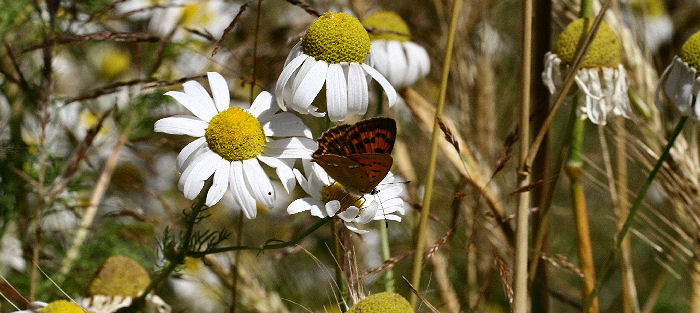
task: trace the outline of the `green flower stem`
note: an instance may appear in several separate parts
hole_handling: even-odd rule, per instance
[[[579,17],[584,18],[590,18],[594,17],[593,8],[593,1],[591,0],[581,0],[580,11]]]
[[[294,239],[289,241],[269,240],[265,243],[259,246],[249,246],[245,245],[224,247],[209,249],[205,252],[199,251],[188,251],[186,256],[198,258],[203,257],[206,255],[230,251],[253,250],[259,250],[257,251],[280,249],[296,245],[309,235],[333,219],[329,217],[322,219]],[[278,241],[281,243],[269,244],[269,242],[273,242]]]
[[[336,275],[336,282],[338,286],[340,291],[340,303],[347,303],[346,301],[348,293],[347,285],[343,273],[343,264],[344,264],[342,251],[343,251],[341,243],[339,236],[339,230],[337,226],[338,218],[334,217],[330,225],[331,227],[331,231],[333,236],[335,265]],[[340,306],[341,312],[346,312],[346,306],[341,304]]]
[[[423,257],[423,251],[426,240],[426,231],[431,202],[437,157],[438,147],[442,134],[438,123],[441,118],[445,102],[452,53],[459,14],[463,1],[461,0],[455,0],[453,4],[443,64],[439,100],[436,108],[430,150],[429,161],[425,179],[425,191],[422,204],[422,208],[416,236],[416,240],[411,280],[411,284],[415,289],[420,290],[420,280]],[[417,301],[416,293],[412,293],[410,299],[411,306],[415,308]]]
[[[378,221],[379,225],[380,240],[381,244],[382,258],[384,262],[385,262],[391,258],[389,243],[387,221]],[[384,284],[386,292],[394,292],[395,288],[394,289],[395,284],[394,279],[393,269],[390,268],[385,271],[384,276]]]
[[[683,116],[679,121],[669,139],[667,144],[652,170],[637,195],[636,199],[631,207],[623,225],[615,238],[613,249],[608,256],[601,272],[601,275],[591,295],[585,304],[585,312],[589,312],[592,305],[592,300],[600,290],[601,286],[609,277],[613,261],[617,259],[622,243],[631,226],[632,221],[636,213],[640,207],[648,189],[661,168],[664,162],[668,157],[675,141],[681,132],[689,116]]]

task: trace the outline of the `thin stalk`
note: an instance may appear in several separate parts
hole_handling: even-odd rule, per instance
[[[230,313],[236,313],[237,293],[237,284],[239,276],[238,273],[238,267],[240,260],[241,253],[242,252],[238,251],[234,253],[234,263],[232,267],[232,287],[231,285],[232,301],[229,310]],[[242,242],[242,236],[244,224],[243,221],[243,210],[239,214],[238,221],[237,225],[238,225],[236,241],[235,244],[240,246]]]
[[[386,221],[378,221],[379,225],[380,240],[381,244],[382,258],[385,262],[391,258],[390,248],[389,246],[388,229]],[[394,279],[393,269],[390,268],[385,271],[384,276],[384,283],[385,291],[390,292],[394,292],[395,288],[394,289],[395,284]]]
[[[439,127],[439,123],[444,108],[452,53],[459,14],[463,0],[455,0],[453,4],[451,17],[443,64],[439,99],[436,109],[431,142],[429,161],[425,181],[425,190],[422,204],[422,208],[418,227],[414,258],[412,270],[411,283],[417,290],[420,290],[420,280],[425,242],[426,230],[431,203],[437,157],[438,146],[442,132]],[[410,299],[411,305],[415,308],[417,301],[417,296],[412,293]]]
[[[261,6],[262,0],[258,0],[257,4],[256,21],[256,25],[254,33],[254,39],[253,52],[252,79],[251,88],[249,96],[249,102],[252,104],[254,98],[256,79],[257,59],[258,39],[258,35],[260,26]]]
[[[614,245],[605,262],[599,279],[592,293],[585,306],[585,312],[589,312],[592,303],[590,300],[599,292],[602,285],[607,279],[612,268],[612,262],[616,259],[623,241],[631,226],[632,221],[641,204],[648,189],[661,168],[664,162],[668,157],[675,141],[680,134],[689,116],[682,116],[673,131],[663,151],[649,175],[638,193],[632,206],[629,211],[624,223],[614,241]]]
[[[528,248],[530,197],[530,192],[526,191],[519,193],[518,205],[516,213],[516,217],[513,286],[514,291],[513,308],[513,313],[528,313]],[[519,124],[519,133],[520,147],[519,164],[524,164],[528,154],[530,143],[530,106],[532,51],[532,28],[533,6],[532,0],[524,0],[522,15],[522,47],[521,78],[521,98],[519,112],[520,119]],[[524,188],[530,184],[531,178],[529,174],[518,171],[518,188]]]
[[[330,225],[333,238],[334,248],[335,267],[336,273],[336,281],[340,290],[340,294],[341,302],[346,303],[348,292],[347,285],[345,282],[343,271],[343,263],[344,265],[343,257],[342,248],[339,235],[339,230],[337,226],[338,221],[337,218],[334,218]],[[341,312],[346,312],[347,305],[340,305]]]

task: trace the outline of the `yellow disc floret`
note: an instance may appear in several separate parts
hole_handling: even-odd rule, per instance
[[[346,313],[413,313],[414,311],[412,307],[407,300],[398,294],[390,292],[384,292],[372,295],[362,300],[349,309]]]
[[[696,76],[700,75],[700,30],[690,37],[683,45],[680,52],[679,57],[691,67],[696,70]]]
[[[50,303],[39,311],[41,313],[84,313],[81,307],[74,303],[64,300],[58,300]]]
[[[210,120],[209,125],[205,132],[205,137],[210,149],[215,152],[228,161],[239,161],[253,158],[262,152],[265,146],[265,136],[263,128],[259,121],[253,116],[244,110],[238,107],[232,107],[219,113]]]
[[[302,40],[302,49],[305,54],[313,57],[317,60],[322,60],[330,64],[335,64],[343,62],[353,62],[362,63],[368,55],[370,46],[369,35],[357,18],[344,13],[336,13],[328,11],[314,22],[308,29]]]
[[[666,14],[667,10],[664,2],[660,0],[634,0],[630,5],[632,9],[637,11],[646,13],[647,16],[653,17],[660,16]]]
[[[128,257],[120,255],[116,255],[109,258],[101,265],[88,287],[88,293],[90,296],[97,295],[130,297],[135,297],[146,288],[151,281],[147,271],[136,261]]]
[[[369,35],[371,40],[377,40],[398,41],[402,42],[411,40],[410,29],[404,20],[397,14],[391,11],[378,11],[363,20],[363,25],[371,30]]]
[[[616,67],[621,63],[621,46],[616,36],[610,27],[604,22],[602,22],[594,39],[590,46],[586,55],[582,63],[582,68],[588,68],[607,67],[611,68]],[[562,63],[572,65],[577,51],[582,47],[586,37],[593,23],[593,19],[578,19],[569,24],[563,32],[559,36],[555,43],[553,52],[562,60]]]
[[[338,212],[342,212],[346,210],[349,206],[354,206],[362,210],[362,200],[357,196],[347,193],[342,187],[339,183],[334,183],[328,186],[324,186],[321,190],[321,196],[324,203],[334,200],[340,201],[341,207]]]

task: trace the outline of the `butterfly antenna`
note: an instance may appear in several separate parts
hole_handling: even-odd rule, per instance
[[[377,196],[379,192],[380,191],[376,188],[375,188],[368,194],[375,196],[375,198],[378,202],[382,211],[382,216],[384,217],[385,225],[388,230],[389,226],[388,221],[386,218],[386,214],[384,213],[384,209],[383,204],[380,197]],[[391,183],[386,183],[389,184]]]

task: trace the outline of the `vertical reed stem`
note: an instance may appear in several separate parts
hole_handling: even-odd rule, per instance
[[[521,84],[520,88],[521,94],[519,131],[520,149],[519,164],[524,164],[527,160],[530,142],[530,127],[529,123],[530,111],[530,103],[532,44],[532,21],[533,9],[532,0],[523,0],[522,23],[522,41]],[[526,191],[519,193],[518,207],[516,213],[516,224],[514,270],[513,286],[514,290],[513,313],[528,313],[528,290],[527,286],[528,266],[528,221],[530,205],[530,193]],[[523,172],[518,172],[518,187],[523,188],[530,184],[530,175]]]
[[[336,281],[340,290],[341,304],[340,306],[341,312],[346,312],[347,297],[348,293],[347,285],[344,278],[343,269],[343,264],[344,264],[341,244],[339,234],[339,230],[337,226],[338,221],[338,217],[334,217],[330,224],[333,238],[334,248],[335,267],[336,273]]]
[[[425,236],[431,201],[439,140],[442,133],[438,123],[441,118],[445,102],[449,73],[451,59],[458,17],[462,4],[463,0],[455,0],[453,4],[445,53],[443,64],[439,100],[436,109],[431,142],[429,161],[425,179],[425,190],[419,224],[417,231],[417,235],[413,263],[411,284],[418,290],[420,290],[420,280],[423,257],[423,248],[425,245]],[[415,307],[417,300],[416,294],[411,294],[410,301],[411,305]]]
[[[383,261],[388,261],[391,257],[388,234],[388,229],[386,221],[377,221],[380,225],[379,227],[381,246],[382,253],[382,257]],[[394,279],[393,270],[390,268],[385,271],[384,276],[384,283],[385,291],[390,292],[394,292],[394,288],[395,284]]]

